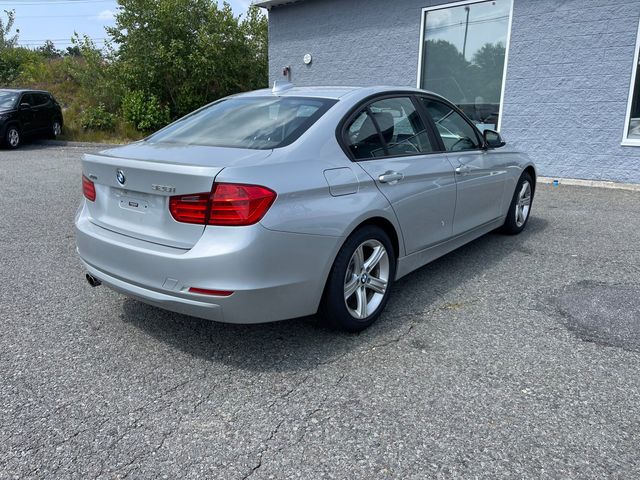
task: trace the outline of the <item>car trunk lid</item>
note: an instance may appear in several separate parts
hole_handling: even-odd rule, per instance
[[[172,216],[169,209],[169,197],[176,195],[210,192],[216,176],[224,168],[242,161],[258,162],[271,155],[271,150],[250,150],[209,147],[182,146],[178,148],[160,148],[142,143],[106,151],[99,154],[86,154],[82,161],[83,174],[95,184],[96,200],[86,202],[92,222],[100,227],[135,238],[167,246],[186,249],[191,248],[203,234],[205,226],[178,222]]]

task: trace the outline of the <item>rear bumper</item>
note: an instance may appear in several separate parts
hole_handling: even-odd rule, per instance
[[[178,313],[223,322],[222,307],[218,304],[177,297],[171,294],[159,292],[138,286],[119,279],[110,275],[99,269],[94,267],[83,261],[86,270],[94,277],[113,290],[151,305]]]
[[[314,314],[318,308],[328,273],[343,239],[337,237],[294,234],[269,230],[258,224],[248,227],[207,227],[201,239],[189,250],[167,247],[132,238],[107,230],[92,223],[83,204],[76,218],[76,239],[78,253],[89,273],[114,290],[149,304],[179,313],[222,322],[235,323],[262,323]],[[235,292],[227,298],[189,293],[189,287]]]

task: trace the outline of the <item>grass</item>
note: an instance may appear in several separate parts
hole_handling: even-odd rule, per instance
[[[137,131],[131,124],[117,118],[113,130],[84,130],[80,124],[80,115],[70,109],[63,112],[64,120],[64,126],[62,134],[57,138],[61,140],[70,141],[98,143],[103,143],[124,144],[139,140],[148,135],[148,133]]]

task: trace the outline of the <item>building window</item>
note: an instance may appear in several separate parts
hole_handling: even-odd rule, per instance
[[[499,126],[512,6],[512,0],[491,0],[489,1],[461,2],[447,6],[432,7],[423,9],[421,54],[418,84],[420,88],[440,94],[455,104],[471,118],[481,131],[485,129],[499,130]]]
[[[639,28],[633,66],[634,65],[629,96],[627,115],[625,125],[625,130],[623,140],[623,144],[640,146],[640,73],[638,68],[640,61],[639,57],[640,43],[640,26]]]

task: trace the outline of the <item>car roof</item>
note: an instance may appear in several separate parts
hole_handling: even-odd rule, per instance
[[[427,91],[404,86],[368,86],[364,87],[350,86],[306,86],[304,87],[290,86],[275,93],[270,89],[264,89],[243,93],[238,96],[245,97],[273,96],[286,97],[309,97],[335,99],[336,100],[346,97],[354,96],[363,98],[371,95],[382,94],[388,92],[399,93],[397,92],[410,93],[426,93],[431,95],[440,96]]]
[[[8,91],[18,93],[40,93],[49,94],[50,92],[44,90],[30,89],[7,88],[0,88],[0,91]]]

